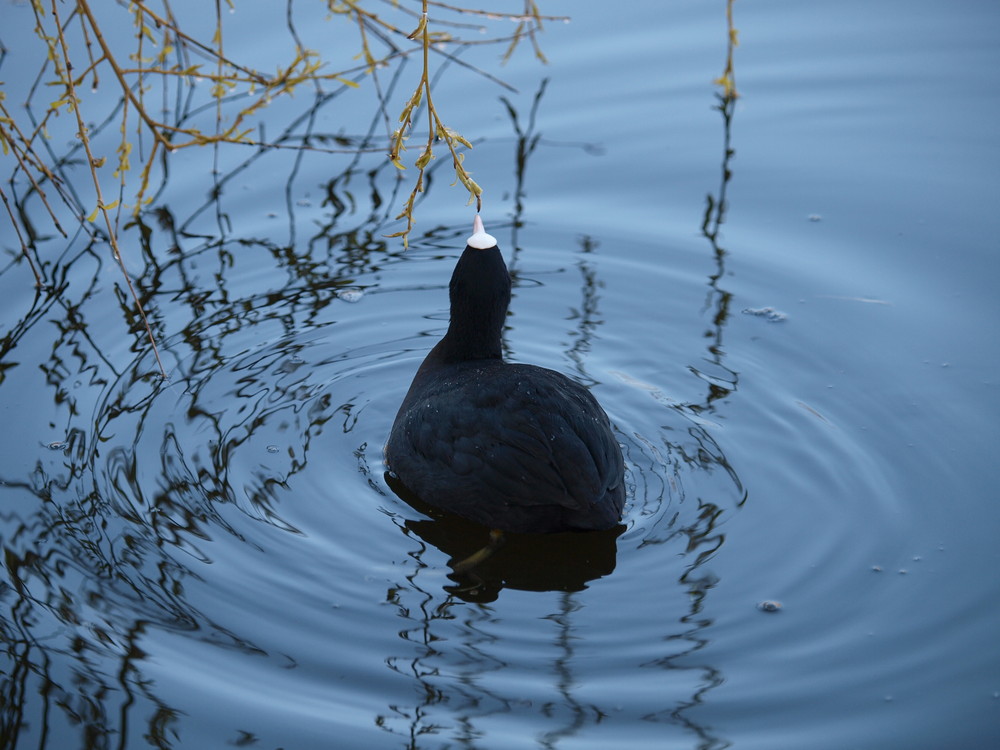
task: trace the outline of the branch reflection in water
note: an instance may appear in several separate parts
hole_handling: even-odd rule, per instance
[[[27,469],[2,468],[2,539],[7,582],[0,585],[3,674],[0,678],[0,734],[8,744],[46,747],[75,736],[80,747],[107,747],[139,736],[155,747],[176,747],[196,730],[185,726],[185,708],[161,693],[147,658],[151,632],[168,633],[262,660],[282,654],[208,611],[205,599],[194,595],[222,537],[253,547],[252,524],[301,537],[286,497],[292,482],[303,479],[324,433],[334,433],[373,493],[384,491],[363,424],[378,365],[398,357],[401,343],[367,335],[349,339],[358,345],[323,347],[333,330],[329,307],[390,290],[375,277],[405,259],[381,237],[392,203],[382,196],[386,167],[356,163],[324,185],[325,212],[314,235],[303,241],[304,214],[294,201],[297,164],[286,178],[287,224],[274,231],[233,233],[228,210],[235,174],[270,168],[263,150],[217,179],[209,199],[183,208],[158,199],[157,226],[141,220],[126,228],[144,253],[143,300],[170,364],[171,381],[159,381],[151,355],[130,356],[97,293],[107,283],[100,235],[81,230],[58,259],[41,263],[48,283],[3,339],[4,353],[32,336],[49,336],[48,357],[38,364],[46,379],[43,394],[55,439]],[[584,589],[616,570],[619,548],[637,557],[676,544],[683,569],[675,580],[688,595],[686,613],[660,621],[663,656],[638,666],[698,677],[694,691],[643,718],[683,726],[707,749],[725,744],[688,715],[723,678],[710,664],[699,664],[696,655],[708,642],[705,601],[715,582],[705,565],[724,541],[719,522],[746,498],[735,472],[702,421],[736,386],[736,374],[725,369],[722,339],[730,295],[720,288],[725,254],[717,241],[729,161],[728,144],[716,228],[707,232],[716,265],[709,282],[713,313],[709,392],[701,403],[676,404],[649,388],[670,429],[657,433],[620,427],[633,487],[626,528],[578,538],[513,539],[480,567],[446,581],[428,560],[433,547],[458,560],[483,545],[486,531],[421,509],[421,519],[403,515],[390,497],[379,497],[411,548],[400,564],[405,570],[385,598],[405,624],[398,634],[404,653],[391,641],[372,671],[391,672],[418,688],[415,702],[387,701],[374,722],[416,749],[447,714],[450,735],[458,745],[476,746],[490,717],[515,710],[545,718],[537,745],[550,748],[605,719],[613,707],[584,695],[588,675],[581,627]],[[558,591],[541,630],[551,641],[536,668],[545,675],[547,699],[532,707],[514,684],[505,687],[482,678],[491,671],[518,673],[495,629],[502,597],[517,591]],[[574,261],[581,288],[564,354],[579,381],[596,386],[585,357],[601,329],[599,241],[583,237]],[[524,168],[542,141],[534,126],[544,87],[536,95],[526,128],[510,104],[517,146],[514,232],[523,225]],[[701,474],[727,476],[734,503],[691,489]],[[437,228],[422,238],[423,247],[450,246],[466,232]],[[21,384],[25,368],[4,362],[4,387]],[[660,569],[641,584],[652,592],[675,583]],[[128,323],[136,322],[127,298],[120,297],[118,314]],[[520,289],[537,282],[511,264]],[[314,136],[314,118],[295,124]],[[54,335],[42,333],[51,319],[59,321]]]
[[[279,499],[289,480],[305,470],[313,439],[331,422],[345,433],[354,428],[363,405],[355,395],[335,404],[325,383],[301,359],[310,339],[296,335],[322,325],[323,310],[368,291],[356,279],[401,258],[381,237],[392,205],[380,193],[387,167],[366,165],[359,153],[373,143],[380,117],[377,113],[367,134],[352,140],[355,159],[324,187],[329,219],[303,249],[294,246],[298,212],[288,203],[287,245],[247,233],[234,234],[226,206],[237,175],[263,169],[275,176],[270,150],[258,151],[224,175],[218,175],[206,201],[177,210],[168,203],[167,174],[157,194],[156,226],[143,217],[124,227],[122,234],[143,251],[142,301],[170,363],[170,381],[161,381],[150,355],[129,355],[124,331],[136,331],[134,309],[116,287],[118,321],[113,297],[101,293],[108,281],[106,246],[99,230],[85,221],[62,252],[37,254],[46,284],[0,340],[4,361],[0,383],[41,397],[32,410],[52,414],[48,427],[58,436],[26,472],[15,457],[0,470],[0,531],[7,582],[0,582],[0,747],[124,747],[132,735],[158,747],[175,747],[185,712],[162,697],[147,672],[143,642],[153,630],[200,640],[250,655],[265,655],[260,645],[205,614],[188,592],[201,579],[214,541],[227,534],[246,542],[231,510],[295,535],[297,530],[280,516]],[[312,109],[273,142],[348,137],[314,132],[316,117],[336,98],[318,96]],[[19,361],[31,355],[31,338],[49,339],[43,386],[7,354],[18,347]],[[234,455],[262,439],[268,442],[269,465],[236,477]],[[74,145],[58,163],[62,184],[73,185]],[[336,354],[341,361],[386,355],[378,346]],[[31,216],[35,192],[17,196],[20,214]],[[21,269],[12,263],[0,271],[16,287]],[[286,176],[286,197],[296,191],[296,161]],[[351,196],[345,184],[368,185],[363,201]],[[246,284],[247,275],[264,273],[265,283]],[[44,245],[49,238],[32,234],[32,245]],[[97,139],[112,120],[91,130]],[[132,350],[145,349],[138,333]]]

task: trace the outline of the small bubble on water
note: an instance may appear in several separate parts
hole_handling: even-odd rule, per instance
[[[902,568],[897,572],[901,575],[906,575],[910,571],[906,570],[908,569]]]
[[[743,309],[741,313],[763,318],[769,322],[783,322],[788,318],[786,314],[771,307],[755,308],[748,308]]]
[[[757,607],[762,611],[772,613],[780,611],[783,605],[779,601],[773,600],[765,600],[758,603]]]
[[[275,445],[267,445],[266,449],[268,453],[275,454],[279,452],[279,447]]]
[[[818,222],[822,221],[822,215],[814,213],[813,214],[809,214],[807,218],[811,222]]]
[[[65,451],[69,446],[68,442],[64,441],[52,441],[45,446],[50,450],[57,451]]]
[[[345,289],[338,292],[337,297],[342,300],[349,303],[355,303],[362,299],[364,295],[363,290],[357,289]]]
[[[874,572],[882,572],[883,570],[881,566],[877,565],[873,565],[870,569]]]

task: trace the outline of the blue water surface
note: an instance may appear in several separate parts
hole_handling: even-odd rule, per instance
[[[387,130],[421,74],[416,56],[355,77],[360,87],[305,85],[261,113],[262,135],[326,149],[181,149],[154,176],[155,196],[138,223],[121,219],[122,253],[156,333],[168,379],[161,379],[106,241],[56,200],[70,237],[58,236],[21,174],[2,187],[38,229],[28,240],[48,285],[37,292],[12,228],[4,223],[0,286],[6,301],[0,360],[0,543],[5,563],[0,588],[0,748],[665,748],[993,748],[1000,745],[1000,505],[997,501],[1000,237],[1000,52],[996,3],[925,0],[823,4],[768,0],[734,4],[736,102],[721,99],[727,51],[726,3],[645,1],[610,5],[547,1],[542,35],[543,66],[527,42],[501,67],[502,45],[460,51],[459,59],[509,84],[436,56],[435,102],[448,124],[475,143],[465,162],[485,191],[482,216],[504,252],[516,283],[505,339],[508,358],[558,369],[590,387],[609,413],[626,458],[629,495],[620,536],[594,540],[513,541],[471,577],[454,574],[448,562],[482,546],[485,530],[437,519],[397,497],[384,473],[381,447],[416,366],[447,326],[447,283],[474,216],[440,146],[409,245],[389,238],[412,182],[421,134],[412,135],[403,173],[385,160]],[[224,11],[227,53],[274,69],[299,39],[344,68],[357,64],[357,30],[302,3]],[[14,63],[38,52],[30,6],[5,7],[3,79],[9,102],[28,99],[39,65]],[[96,205],[66,112],[51,124],[51,154],[77,154],[61,167],[83,206]],[[98,146],[115,153],[114,90],[83,91]],[[101,9],[113,44],[132,45],[132,20],[114,5]],[[215,16],[196,3],[173,4],[179,17],[210,39]],[[210,102],[187,121],[210,129],[217,113]],[[2,156],[5,181],[16,163]]]

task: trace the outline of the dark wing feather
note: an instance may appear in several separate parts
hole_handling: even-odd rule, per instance
[[[397,420],[386,451],[390,466],[403,482],[426,501],[477,519],[490,512],[481,507],[485,499],[501,497],[504,508],[550,506],[564,514],[587,514],[599,503],[612,504],[603,514],[617,519],[623,499],[621,454],[603,410],[587,390],[559,373],[530,365],[496,365],[466,369],[459,377],[433,381],[422,393],[418,391]]]

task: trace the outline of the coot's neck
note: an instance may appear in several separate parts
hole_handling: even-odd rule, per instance
[[[447,333],[434,349],[432,355],[438,362],[447,363],[488,359],[502,359],[501,333],[511,297],[511,280],[499,249],[495,247],[484,249],[466,247],[455,268],[449,287],[451,307],[450,322]]]

